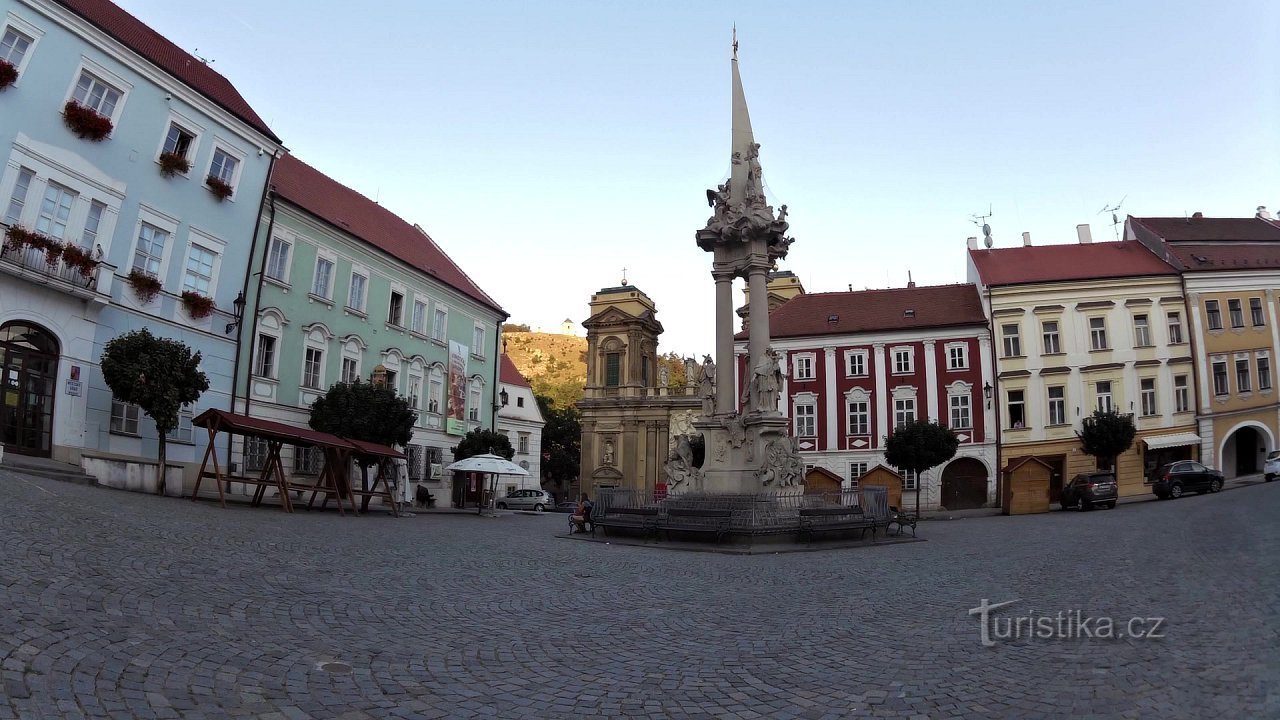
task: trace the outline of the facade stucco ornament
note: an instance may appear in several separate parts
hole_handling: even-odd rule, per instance
[[[777,412],[783,377],[778,352],[771,347],[766,350],[765,357],[753,367],[751,376],[743,392],[742,403],[747,412],[771,413]]]
[[[670,381],[669,368],[664,364],[659,367],[658,376],[659,387],[665,388],[669,386]]]
[[[710,355],[705,355],[703,365],[700,382],[700,394],[703,399],[704,408],[703,414],[709,417],[715,413],[716,387],[716,376],[717,370],[715,362]]]
[[[700,491],[702,487],[702,472],[694,463],[692,446],[689,435],[681,435],[675,445],[664,465],[664,469],[669,489],[677,489],[683,491]]]
[[[793,439],[778,437],[768,443],[761,467],[755,473],[762,487],[792,487],[803,482],[803,464]]]
[[[610,466],[614,464],[614,458],[615,448],[612,440],[610,439],[605,441],[602,451],[601,464]]]

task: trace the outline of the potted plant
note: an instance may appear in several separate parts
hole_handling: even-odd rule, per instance
[[[4,246],[5,250],[12,251],[17,251],[30,244],[33,233],[20,226],[15,225],[9,227],[6,232]]]
[[[4,59],[0,59],[0,91],[2,91],[14,83],[18,77],[18,71],[14,64]]]
[[[184,307],[189,315],[194,319],[202,319],[211,315],[216,305],[213,299],[193,291],[187,290],[182,292],[181,299]]]
[[[171,152],[165,152],[160,154],[158,159],[160,166],[162,175],[169,177],[179,173],[185,174],[190,170],[191,162],[181,155]]]
[[[130,272],[126,280],[137,296],[144,304],[149,303],[161,292],[162,285],[158,278],[134,267]]]
[[[66,104],[62,113],[65,125],[82,139],[86,139],[96,142],[103,140],[112,132],[113,126],[110,119],[100,114],[91,108],[81,105],[74,100],[70,100]]]
[[[231,185],[216,176],[210,175],[206,180],[206,184],[211,192],[221,201],[230,197],[233,193],[233,189]]]
[[[99,263],[91,257],[90,253],[76,245],[68,243],[64,248],[62,254],[62,258],[65,264],[69,267],[75,268],[83,277],[88,278],[96,268]]]

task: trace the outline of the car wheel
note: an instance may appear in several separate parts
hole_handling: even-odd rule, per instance
[[[507,505],[504,503],[499,502],[496,507],[499,509],[503,509],[503,510],[507,509]]]
[[[544,505],[540,504],[536,504],[533,509],[535,510],[533,511],[540,513],[544,511],[545,509]]]
[[[1107,509],[1114,509],[1118,502],[1113,500],[1108,503],[1107,504]]]
[[[1183,493],[1183,489],[1181,483],[1175,483],[1171,485],[1169,492],[1169,496],[1174,499],[1180,498]]]
[[[1077,499],[1077,510],[1081,512],[1087,511],[1089,509],[1089,505],[1084,500],[1082,495],[1081,497]]]
[[[1221,491],[1222,487],[1222,481],[1216,478],[1210,481],[1209,490],[1211,493],[1215,493]]]

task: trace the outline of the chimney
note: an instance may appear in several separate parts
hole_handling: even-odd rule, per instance
[[[1028,247],[1032,245],[1031,236],[1029,232],[1022,232],[1023,247],[1024,246]]]
[[[971,236],[967,238],[967,245],[968,249],[973,250],[977,249],[977,236]]]
[[[909,269],[908,274],[908,281],[907,288],[912,288],[916,287],[911,275],[911,271]]]
[[[1258,206],[1257,211],[1256,217],[1260,219],[1269,220],[1273,218],[1265,206]]]
[[[1192,219],[1203,219],[1203,213],[1199,211],[1197,211],[1192,214]]]
[[[1088,244],[1092,243],[1091,229],[1089,224],[1077,224],[1077,232],[1080,245],[1081,244]]]

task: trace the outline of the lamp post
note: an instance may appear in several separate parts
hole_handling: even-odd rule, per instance
[[[234,321],[225,325],[224,334],[228,334],[240,326],[246,304],[246,299],[242,290],[237,296],[233,302],[233,313]]]
[[[988,409],[992,408],[991,407],[991,403],[993,391],[993,388],[989,382],[986,382],[983,387],[984,396],[986,400]]]

